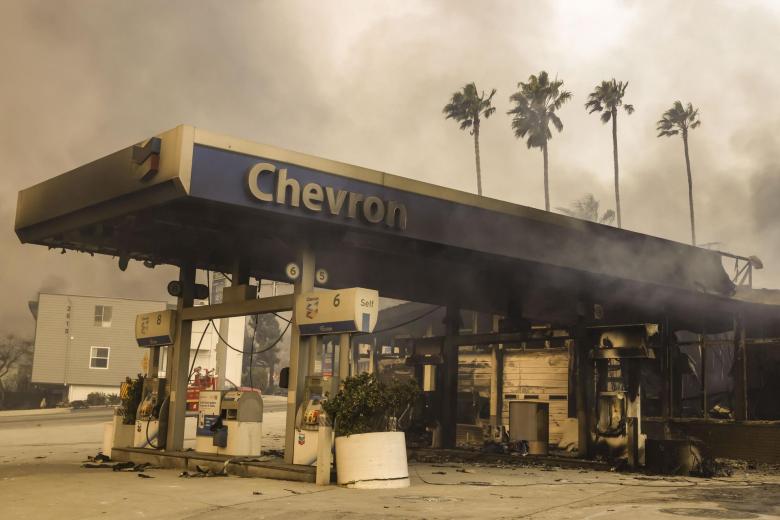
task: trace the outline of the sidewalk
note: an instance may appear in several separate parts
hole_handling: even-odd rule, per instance
[[[49,415],[71,413],[73,409],[69,408],[46,408],[42,409],[11,410],[0,411],[0,417],[34,416],[39,415]]]

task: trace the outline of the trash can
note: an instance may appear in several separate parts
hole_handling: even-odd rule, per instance
[[[528,443],[529,455],[547,455],[549,442],[549,403],[545,402],[525,401],[509,401],[509,436],[511,442],[517,442],[524,441]]]

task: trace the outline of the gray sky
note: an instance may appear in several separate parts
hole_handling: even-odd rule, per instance
[[[0,331],[31,335],[34,327],[26,305],[41,290],[163,299],[165,283],[176,275],[170,267],[149,271],[137,265],[119,273],[114,261],[20,245],[12,229],[18,190],[182,123],[469,191],[476,191],[472,138],[440,114],[450,94],[471,80],[484,89],[497,88],[496,114],[482,126],[483,189],[486,196],[543,208],[541,154],[513,138],[506,112],[517,82],[543,69],[564,80],[574,99],[559,112],[566,128],[550,142],[551,206],[565,206],[588,191],[594,193],[605,209],[614,206],[610,128],[582,108],[595,83],[613,77],[630,83],[626,100],[637,107],[633,116],[618,116],[623,227],[683,242],[689,240],[687,189],[681,139],[655,138],[655,122],[675,99],[692,102],[701,109],[702,126],[690,138],[699,243],[721,241],[720,249],[762,257],[767,269],[756,273],[756,286],[780,287],[780,230],[777,207],[780,202],[780,102],[776,99],[780,88],[780,3],[768,1],[591,1],[585,2],[497,1],[279,1],[275,2],[217,1],[124,2],[4,0],[0,5],[0,152],[4,165],[0,195],[0,283],[6,295],[0,302]]]

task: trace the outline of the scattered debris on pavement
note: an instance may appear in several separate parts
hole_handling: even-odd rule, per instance
[[[227,467],[227,461],[220,469],[215,471],[210,468],[204,466],[198,465],[195,466],[196,472],[184,471],[179,474],[179,477],[184,478],[202,478],[219,477],[223,477],[227,476],[226,465]]]
[[[81,465],[82,468],[91,469],[110,469],[113,471],[131,472],[142,473],[148,469],[157,469],[156,467],[149,463],[136,464],[128,461],[129,462],[117,462],[113,463],[103,462],[86,462]]]

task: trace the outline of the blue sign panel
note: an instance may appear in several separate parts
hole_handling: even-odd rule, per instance
[[[190,192],[192,196],[294,217],[310,219],[400,236],[500,254],[518,254],[524,251],[522,233],[507,233],[508,229],[519,232],[522,219],[502,213],[400,190],[282,162],[196,144],[194,148]],[[527,232],[540,234],[539,230]]]

